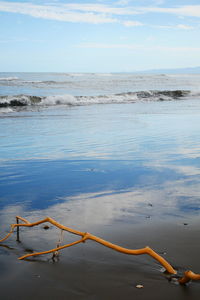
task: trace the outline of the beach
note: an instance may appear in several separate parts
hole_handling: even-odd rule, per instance
[[[149,246],[166,259],[177,271],[180,277],[186,269],[200,274],[199,250],[200,172],[199,166],[200,132],[199,114],[200,110],[198,86],[199,76],[178,76],[106,75],[91,74],[86,76],[78,74],[66,76],[68,83],[63,83],[63,73],[54,84],[55,74],[46,75],[1,74],[1,79],[0,151],[0,239],[7,235],[10,223],[14,223],[17,215],[25,218],[31,222],[38,221],[48,216],[62,224],[83,232],[88,232],[120,246],[131,249],[138,249]],[[54,261],[51,254],[33,257],[23,261],[17,258],[25,254],[53,249],[61,239],[62,245],[76,241],[78,237],[66,233],[61,237],[60,231],[51,225],[45,230],[43,225],[30,228],[20,228],[20,242],[16,240],[16,232],[7,240],[0,244],[0,287],[2,299],[92,299],[96,300],[119,299],[199,299],[200,283],[194,281],[184,286],[179,285],[176,279],[166,274],[162,266],[152,258],[146,255],[135,256],[119,253],[92,241],[88,241],[60,251],[58,256]],[[16,97],[25,104],[15,106],[11,102]],[[39,103],[33,103],[33,97],[40,97]],[[137,286],[142,284],[143,288],[138,290]]]

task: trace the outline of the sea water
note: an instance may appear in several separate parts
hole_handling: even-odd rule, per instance
[[[131,222],[135,223],[152,218],[166,219],[170,216],[183,219],[198,216],[200,208],[199,196],[200,170],[200,139],[199,135],[200,129],[200,75],[130,74],[15,73],[0,73],[0,224],[9,224],[15,215],[38,217],[48,215],[63,220],[67,217],[68,222],[78,226],[110,224],[117,222]]]

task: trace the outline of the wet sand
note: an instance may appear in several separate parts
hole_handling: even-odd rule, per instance
[[[32,229],[24,230],[20,233],[21,243],[16,242],[14,236],[0,247],[0,283],[1,299],[102,299],[194,299],[199,299],[200,282],[192,282],[185,286],[180,286],[166,275],[162,267],[153,259],[145,255],[135,256],[122,254],[91,241],[60,251],[59,261],[53,262],[50,255],[36,257],[23,262],[16,259],[21,255],[28,252],[28,248],[34,251],[52,248],[59,237],[59,232],[51,226],[49,230],[44,230],[42,226]],[[135,224],[115,224],[115,226],[89,226],[88,231],[109,241],[128,248],[137,249],[147,245],[151,247],[172,264],[179,274],[188,269],[198,272],[200,268],[199,255],[199,221],[193,219],[190,224],[184,225],[182,220],[158,221],[153,221],[149,219],[144,220]],[[66,234],[63,243],[68,243],[77,238]],[[135,288],[138,283],[145,286],[141,289]]]
[[[122,161],[47,161],[17,162],[6,164],[0,169],[4,173],[9,172],[10,182],[1,189],[7,200],[1,202],[2,208],[0,214],[1,236],[8,232],[9,224],[15,222],[14,216],[19,215],[33,222],[49,216],[62,224],[84,232],[89,232],[106,240],[130,249],[137,249],[149,246],[164,257],[181,275],[183,271],[190,269],[195,272],[200,272],[199,249],[199,228],[200,223],[198,213],[198,180],[191,180],[191,177],[168,167],[160,169],[142,165],[140,161],[130,162]],[[51,254],[33,258],[26,261],[19,261],[17,258],[27,253],[48,250],[55,247],[60,237],[60,231],[51,226],[47,231],[41,225],[37,227],[20,229],[20,243],[16,241],[16,233],[0,246],[0,284],[1,298],[6,300],[47,299],[143,299],[199,299],[200,282],[193,282],[185,286],[178,285],[165,274],[163,268],[153,259],[147,255],[131,256],[116,252],[92,241],[86,242],[61,251],[58,261],[53,262]],[[78,238],[65,233],[62,245],[74,241]],[[22,174],[23,180],[18,181],[18,177],[11,174]],[[135,287],[139,284],[143,284],[142,290]]]
[[[199,223],[198,176],[191,176],[186,167],[185,173],[179,171],[179,164],[161,168],[143,164],[139,161],[37,161],[11,162],[1,166],[1,172],[10,178],[6,185],[2,180],[2,196],[0,218],[1,236],[8,232],[9,224],[15,222],[15,216],[19,215],[33,222],[49,216],[62,224],[84,232],[89,232],[104,239],[127,248],[136,249],[148,246],[165,257],[180,274],[184,271],[190,269],[195,272],[200,272],[199,249]],[[175,281],[170,282],[163,269],[154,259],[145,255],[139,256],[131,256],[119,253],[91,241],[60,251],[59,261],[53,262],[50,255],[32,258],[26,261],[19,261],[17,258],[27,253],[48,250],[55,247],[60,237],[60,231],[51,226],[48,230],[44,230],[42,225],[37,227],[20,229],[20,237],[21,243],[16,242],[16,234],[11,237],[0,246],[0,290],[2,299],[8,300],[45,299],[93,299],[97,300],[118,299],[155,299],[199,299],[200,282],[192,282],[185,287],[177,285]],[[78,237],[65,234],[63,244],[73,242]],[[145,287],[141,289],[135,288],[139,283]]]

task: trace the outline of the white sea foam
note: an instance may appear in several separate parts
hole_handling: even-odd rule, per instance
[[[192,94],[188,91],[174,90],[176,91],[150,91],[132,92],[116,94],[103,95],[95,96],[82,96],[62,95],[50,96],[41,98],[41,100],[35,104],[40,105],[49,105],[47,106],[56,105],[64,105],[77,106],[84,105],[99,104],[122,103],[133,103],[139,101],[170,101],[182,98]]]
[[[0,109],[0,114],[5,114],[14,112],[14,110],[9,107],[3,107],[1,108]]]
[[[132,92],[116,94],[111,94],[95,96],[74,96],[69,94],[61,95],[54,95],[45,97],[28,95],[6,96],[0,96],[0,107],[27,106],[50,106],[61,105],[76,106],[97,104],[124,103],[132,103],[140,101],[144,102],[155,101],[170,101],[184,99],[188,97],[199,98],[200,94],[199,92],[193,92],[185,90],[177,90],[171,91],[167,90],[165,91],[148,91]]]
[[[130,93],[123,93],[125,94],[111,95],[90,96],[75,96],[69,95],[51,96],[47,96],[49,97],[42,98],[41,102],[38,103],[38,105],[63,105],[78,106],[83,105],[100,104],[121,103],[127,103],[134,102],[138,100],[138,97],[136,93],[128,94]]]
[[[77,77],[81,77],[85,75],[84,73],[67,73],[63,75],[68,76],[72,76]]]
[[[41,102],[38,103],[38,105],[48,105],[46,106],[55,105],[75,105],[77,101],[75,96],[69,95],[59,95],[61,96],[57,95],[59,96],[50,96],[42,98]]]
[[[109,77],[114,75],[111,73],[95,73],[96,76],[100,76]]]
[[[18,102],[19,105],[17,106],[21,106],[32,105],[31,97],[33,96],[25,95],[18,95],[16,96],[1,96],[0,99],[0,106],[4,105],[2,104],[7,104],[13,106],[16,104],[16,107]]]
[[[199,99],[200,95],[200,91],[191,91],[189,95],[190,96],[194,97],[198,97]]]
[[[12,81],[19,80],[19,78],[17,77],[0,77],[0,81]]]

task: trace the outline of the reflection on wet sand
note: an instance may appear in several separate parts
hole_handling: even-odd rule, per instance
[[[65,225],[94,233],[112,242],[128,248],[139,248],[148,245],[165,256],[174,265],[178,271],[185,270],[188,266],[195,271],[199,272],[200,266],[196,260],[198,256],[198,234],[199,222],[194,223],[196,212],[190,210],[190,201],[184,200],[189,209],[183,210],[178,195],[188,195],[189,191],[193,190],[190,196],[195,198],[197,194],[197,183],[187,186],[184,180],[176,182],[176,190],[170,180],[158,187],[161,189],[151,188],[139,188],[131,190],[122,190],[118,192],[109,190],[93,193],[89,193],[68,197],[62,197],[61,202],[42,210],[38,209],[29,211],[21,205],[7,206],[1,213],[1,224],[5,223],[1,230],[1,237],[3,230],[7,230],[13,216],[19,214],[33,221],[49,215]],[[44,290],[47,297],[63,297],[67,296],[71,299],[89,299],[91,295],[95,299],[106,299],[107,295],[111,299],[123,299],[124,293],[128,299],[135,295],[134,287],[141,282],[144,286],[144,299],[149,299],[149,293],[156,299],[168,299],[169,296],[182,300],[184,296],[182,290],[163,279],[159,265],[147,258],[129,258],[121,254],[112,253],[100,246],[88,242],[73,249],[66,249],[62,251],[59,261],[54,265],[51,256],[32,259],[21,264],[16,259],[25,253],[29,253],[27,249],[34,251],[44,251],[56,246],[59,239],[59,231],[50,226],[49,230],[44,230],[42,226],[37,228],[20,230],[22,243],[16,243],[13,237],[7,244],[16,250],[5,249],[1,254],[1,258],[9,256],[9,260],[4,261],[0,260],[2,268],[0,273],[1,279],[2,293],[7,294],[3,286],[5,282],[14,282],[13,288],[16,294],[23,299],[29,296],[33,286],[37,287],[39,298]],[[192,299],[198,299],[198,284],[192,283],[192,287],[187,291]],[[63,243],[73,242],[73,237],[65,234]],[[158,286],[160,291],[153,292],[151,286]],[[186,219],[189,226],[183,225]],[[54,290],[50,287],[53,282]],[[11,257],[12,252],[16,254]]]

